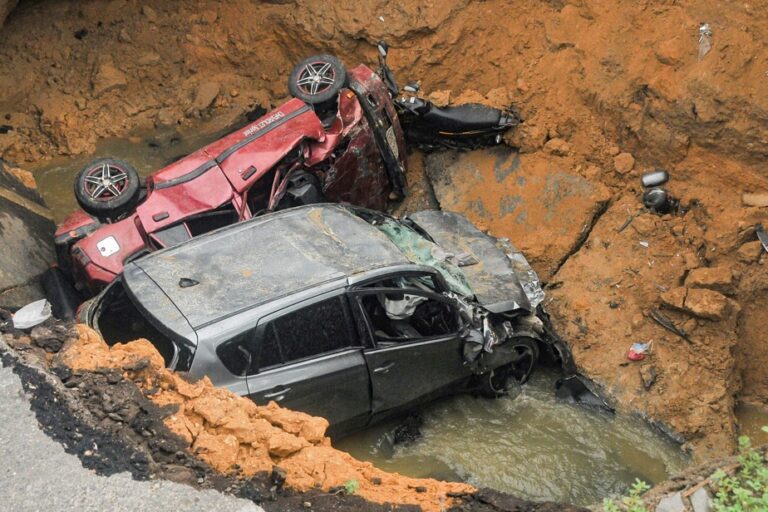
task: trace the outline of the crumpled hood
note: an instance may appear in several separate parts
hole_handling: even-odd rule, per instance
[[[446,251],[453,254],[455,260],[463,260],[469,263],[461,266],[480,304],[490,311],[496,313],[518,309],[533,311],[544,297],[538,277],[522,254],[507,239],[496,239],[482,232],[465,217],[456,213],[441,211],[422,211],[408,216],[423,229]]]

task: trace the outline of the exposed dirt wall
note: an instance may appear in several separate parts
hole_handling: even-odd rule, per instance
[[[347,454],[333,448],[325,434],[328,424],[325,419],[281,408],[273,402],[266,406],[259,406],[222,388],[215,388],[206,377],[193,384],[165,368],[162,358],[150,342],[143,340],[108,347],[96,332],[81,324],[77,326],[79,337],[66,344],[58,356],[58,362],[76,371],[92,371],[108,368],[123,370],[125,378],[136,383],[154,404],[176,410],[164,420],[166,426],[186,442],[189,450],[219,472],[240,474],[245,477],[271,472],[276,465],[284,472],[285,485],[294,490],[304,492],[317,488],[330,493],[354,484],[353,493],[373,503],[414,504],[428,511],[436,511],[451,506],[454,497],[469,494],[475,491],[474,487],[460,483],[449,483],[428,479],[414,479],[378,470],[369,463],[359,461]]]
[[[757,3],[719,4],[701,0],[651,2],[622,0],[524,1],[358,2],[354,4],[313,0],[267,3],[241,0],[142,4],[134,1],[23,2],[0,32],[0,111],[8,128],[0,136],[0,157],[24,164],[48,157],[91,152],[97,139],[165,126],[190,127],[206,116],[231,117],[255,105],[272,105],[286,95],[285,78],[298,58],[319,51],[339,54],[348,65],[375,60],[374,42],[384,36],[392,45],[390,62],[401,80],[422,79],[423,90],[446,102],[482,97],[493,103],[514,102],[526,122],[507,139],[522,152],[516,165],[512,155],[463,156],[450,175],[430,175],[440,206],[462,210],[498,236],[509,236],[530,254],[538,271],[551,282],[549,306],[561,332],[573,345],[578,366],[601,383],[621,406],[638,410],[684,434],[703,455],[730,451],[736,427],[731,409],[736,398],[766,404],[766,366],[759,363],[766,337],[762,327],[765,262],[753,226],[768,219],[765,207],[744,205],[742,193],[768,193],[768,88],[767,11]],[[659,218],[640,210],[639,174],[659,164],[672,172],[670,188],[688,211],[684,215]],[[654,340],[653,354],[642,364],[626,364],[626,350],[631,342]],[[657,325],[649,313],[657,308],[690,334],[688,342]],[[703,20],[712,26],[713,48],[702,60],[697,57],[698,26]],[[420,180],[418,190],[429,192],[429,185]]]

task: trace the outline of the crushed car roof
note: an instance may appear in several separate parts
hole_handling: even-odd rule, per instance
[[[305,289],[370,269],[409,263],[401,251],[381,232],[339,205],[314,205],[286,210],[227,227],[166,250],[157,252],[130,263],[125,270],[125,283],[136,299],[161,322],[182,313],[194,329],[221,318]],[[162,311],[170,306],[168,298],[179,311]]]

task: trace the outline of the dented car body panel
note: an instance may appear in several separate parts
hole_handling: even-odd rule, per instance
[[[408,216],[429,234],[431,238],[452,255],[468,262],[461,267],[469,282],[479,303],[493,313],[518,309],[533,311],[540,302],[543,295],[537,276],[524,259],[521,263],[514,259],[517,254],[511,244],[506,245],[512,257],[505,252],[499,241],[482,232],[465,217],[456,213],[441,211],[423,211]],[[528,283],[527,291],[522,282]]]
[[[448,280],[465,272],[449,260],[415,258],[400,247],[392,229],[382,229],[382,221],[401,224],[410,237],[421,237],[428,254],[443,254],[453,247],[442,247],[404,222],[374,211],[324,203],[284,210],[221,229],[128,263],[123,277],[86,305],[83,319],[101,331],[108,343],[117,342],[108,335],[111,314],[119,317],[121,325],[146,323],[148,335],[173,369],[189,372],[192,378],[207,376],[215,383],[263,404],[273,399],[289,407],[328,418],[335,434],[345,433],[448,393],[477,389],[499,369],[519,363],[516,340],[547,345],[539,319],[515,300],[515,306],[497,314],[485,308],[469,289],[459,294]],[[478,233],[463,225],[451,241],[461,242],[461,232],[469,233],[468,246],[476,248]],[[116,308],[107,297],[125,297]],[[487,251],[476,250],[476,256],[481,259]]]

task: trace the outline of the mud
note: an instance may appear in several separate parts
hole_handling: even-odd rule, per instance
[[[157,129],[188,130],[206,119],[231,120],[257,105],[272,106],[286,96],[285,79],[294,61],[318,51],[338,54],[348,65],[375,61],[374,41],[385,36],[392,46],[390,62],[401,82],[421,78],[423,90],[443,102],[479,99],[492,103],[514,102],[526,121],[506,141],[519,150],[519,164],[498,165],[498,155],[449,157],[474,166],[471,174],[438,178],[418,163],[409,172],[415,191],[401,210],[430,204],[462,210],[497,236],[508,236],[525,250],[549,285],[549,308],[561,334],[572,344],[578,368],[599,382],[620,408],[635,410],[686,440],[699,458],[732,452],[737,426],[732,412],[737,401],[768,408],[768,376],[765,363],[766,257],[755,238],[754,224],[768,221],[767,208],[744,205],[743,194],[768,192],[768,174],[763,163],[768,150],[767,12],[751,3],[722,5],[702,0],[671,2],[612,2],[593,0],[506,3],[501,0],[428,2],[358,2],[354,6],[310,0],[290,2],[177,2],[173,6],[143,7],[132,1],[91,1],[74,3],[25,2],[16,8],[0,31],[0,121],[7,126],[0,135],[0,157],[24,166],[54,157],[92,153],[98,140]],[[641,209],[639,174],[658,165],[671,171],[670,191],[681,200],[683,212],[659,218]],[[708,21],[714,30],[713,50],[700,61],[697,57],[698,23]],[[630,343],[654,341],[652,352],[641,364],[625,360]],[[656,309],[686,331],[689,341],[669,332],[651,318]],[[713,283],[690,277],[699,269],[713,269],[732,278]]]

